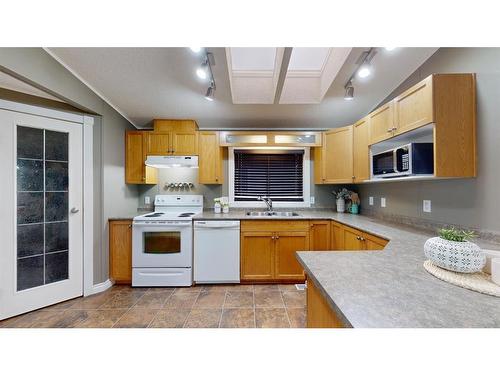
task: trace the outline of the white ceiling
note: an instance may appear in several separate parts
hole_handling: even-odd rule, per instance
[[[214,55],[216,62],[213,71],[217,86],[214,102],[203,99],[208,83],[200,80],[194,73],[202,60],[201,56],[195,54],[188,48],[50,48],[49,52],[138,127],[148,127],[154,118],[194,118],[201,128],[227,129],[234,128],[308,128],[315,129],[335,127],[350,124],[368,113],[435,52],[437,48],[399,48],[391,52],[381,49],[372,60],[374,74],[364,80],[355,80],[355,101],[343,101],[345,83],[356,67],[355,63],[364,48],[353,48],[320,104],[232,104],[225,48],[208,48]],[[259,65],[268,66],[270,57],[263,51]],[[241,62],[240,67],[245,67],[245,62]],[[299,63],[306,66],[307,61]]]
[[[62,102],[62,100],[43,91],[31,85],[24,82],[5,73],[0,71],[0,87],[3,88],[31,95]]]

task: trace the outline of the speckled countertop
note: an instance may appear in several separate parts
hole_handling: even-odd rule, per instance
[[[299,216],[288,217],[270,216],[247,216],[246,211],[266,211],[261,208],[249,208],[247,209],[231,209],[229,213],[226,214],[222,213],[218,214],[214,213],[213,209],[209,210],[204,210],[203,213],[196,215],[192,218],[195,220],[265,220],[300,220],[319,219],[317,220],[326,219],[330,219],[337,213],[330,209],[300,209],[296,208],[282,209],[277,209],[274,211],[290,211],[297,212]]]
[[[309,276],[313,279],[328,302],[348,326],[365,328],[376,327],[500,327],[500,298],[482,294],[455,286],[442,281],[427,273],[423,267],[424,260],[423,245],[432,233],[415,230],[406,226],[398,226],[365,216],[333,213],[330,218],[390,240],[384,251],[366,251],[298,252],[297,257]],[[482,248],[499,249],[499,245],[477,241]]]

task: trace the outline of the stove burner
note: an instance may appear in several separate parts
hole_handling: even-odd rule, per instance
[[[146,217],[158,217],[164,215],[161,213],[152,213],[150,214],[144,216]]]
[[[189,217],[195,214],[193,213],[182,213],[177,217]]]

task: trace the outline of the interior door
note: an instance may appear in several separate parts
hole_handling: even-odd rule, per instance
[[[2,181],[0,192],[4,202],[0,208],[0,236],[2,243],[0,250],[0,320],[82,295],[83,284],[82,269],[83,248],[82,203],[82,162],[83,128],[80,124],[4,110],[0,110],[0,138]]]

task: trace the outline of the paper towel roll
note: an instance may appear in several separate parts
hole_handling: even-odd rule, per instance
[[[492,280],[495,284],[500,285],[500,258],[493,258],[491,261],[491,274]]]

